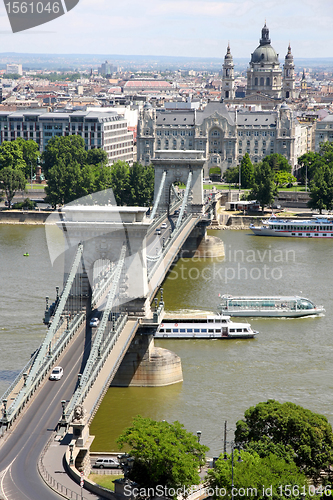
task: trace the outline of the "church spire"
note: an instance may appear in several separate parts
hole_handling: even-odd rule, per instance
[[[261,37],[260,42],[260,46],[270,44],[271,42],[270,38],[269,37],[269,30],[266,24],[266,20],[263,28],[262,29]]]

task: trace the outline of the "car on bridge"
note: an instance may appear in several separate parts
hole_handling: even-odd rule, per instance
[[[167,223],[165,222],[161,224],[161,229],[166,229],[167,227]]]
[[[90,327],[97,327],[99,323],[99,319],[97,317],[93,317],[92,319],[91,317],[90,324],[89,322]]]
[[[159,228],[157,228],[155,232],[156,235],[161,235],[161,229]]]
[[[115,459],[111,458],[98,458],[93,466],[95,468],[102,468],[100,469],[107,468],[120,468],[121,466],[119,462]]]
[[[59,380],[62,378],[63,374],[63,368],[59,366],[55,366],[57,367],[54,367],[50,375],[49,380]]]

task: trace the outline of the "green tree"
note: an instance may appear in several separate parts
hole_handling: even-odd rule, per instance
[[[302,492],[307,492],[308,485],[306,476],[301,473],[293,461],[288,462],[272,453],[261,458],[256,452],[251,453],[241,450],[240,455],[236,449],[234,455],[233,467],[231,454],[225,461],[222,454],[216,462],[214,469],[208,470],[207,481],[208,486],[214,490],[213,498],[229,498],[233,496],[236,499],[267,499],[267,497],[278,500],[289,495],[283,493],[290,491],[293,499],[300,499]],[[233,469],[233,481],[234,489],[232,494],[232,467]]]
[[[106,165],[108,160],[107,154],[106,151],[105,151],[100,148],[96,148],[88,150],[87,155],[87,164],[90,165]]]
[[[83,175],[79,163],[74,161],[68,164],[65,160],[60,158],[56,164],[49,170],[48,177],[48,184],[45,188],[46,196],[45,200],[55,208],[58,204],[60,205],[68,203],[87,194],[89,190],[84,189]]]
[[[23,157],[23,153],[22,149],[20,145],[17,141],[4,141],[0,146],[0,169],[8,167],[17,170],[21,170],[24,174],[25,170],[26,164]]]
[[[274,179],[275,182],[278,187],[292,186],[293,183],[296,182],[296,178],[291,174],[283,170],[275,172]]]
[[[59,161],[61,158],[68,165],[75,162],[82,168],[87,162],[87,154],[85,147],[84,139],[80,136],[74,135],[68,136],[54,136],[48,143],[42,156],[43,160],[43,167],[45,174],[48,180],[48,173]]]
[[[0,188],[6,196],[8,204],[8,208],[11,208],[12,199],[13,199],[17,191],[21,190],[21,191],[25,190],[26,180],[22,170],[18,168],[13,168],[9,166],[0,169]]]
[[[268,438],[274,443],[292,447],[295,455],[294,460],[299,469],[316,482],[320,479],[321,472],[326,471],[329,477],[331,473],[330,466],[333,459],[333,438],[332,427],[324,416],[314,413],[309,410],[290,402],[283,403],[273,400],[268,400],[246,410],[243,420],[237,421],[235,439],[236,443],[244,447],[253,441],[257,442]]]
[[[290,173],[291,173],[291,167],[286,158],[282,155],[275,153],[270,155],[269,155],[264,158],[263,162],[268,163],[273,171],[275,172],[280,171],[284,171]]]
[[[129,177],[130,167],[126,162],[118,160],[111,167],[111,186],[113,190],[117,205],[130,205],[130,188]]]
[[[237,184],[239,181],[239,166],[235,166],[235,167],[228,168],[224,173],[224,179],[226,183],[233,184]]]
[[[308,203],[309,208],[318,209],[321,215],[323,209],[332,210],[333,208],[333,168],[329,165],[323,164],[319,169],[318,167],[310,184],[310,199]]]
[[[271,204],[277,194],[277,189],[274,180],[274,172],[271,168],[268,162],[260,162],[256,167],[254,173],[254,179],[253,186],[249,195],[248,199],[254,199],[258,201],[264,212],[265,205]]]
[[[133,167],[129,169],[130,200],[129,198],[128,203],[131,206],[148,206],[152,204],[154,195],[154,168],[151,166],[144,166],[138,163],[134,163]]]
[[[138,416],[133,419],[133,425],[125,430],[118,439],[117,442],[121,449],[125,444],[130,447],[129,454],[135,459],[129,478],[137,483],[143,488],[155,488],[159,485],[168,488],[187,488],[200,482],[199,469],[205,462],[205,454],[209,449],[198,442],[197,437],[185,430],[184,426],[177,422],[170,424],[166,421],[160,422]]]
[[[240,167],[241,169],[241,187],[245,189],[252,188],[254,179],[254,168],[248,153],[247,153],[243,156]]]
[[[31,178],[31,169],[33,176],[36,172],[37,163],[40,157],[40,153],[38,144],[33,140],[25,140],[22,138],[18,138],[13,142],[16,142],[20,147],[22,151],[24,162],[25,160],[25,166],[24,171],[26,179]]]

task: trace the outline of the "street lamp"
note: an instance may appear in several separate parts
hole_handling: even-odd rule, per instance
[[[197,434],[198,443],[200,443],[200,440],[202,432],[199,430],[198,429]]]
[[[235,442],[233,441],[230,443],[231,447],[231,460],[232,468],[231,487],[231,500],[235,499],[234,498],[234,456]],[[237,462],[239,463],[243,461],[242,460],[239,453]],[[228,460],[228,458],[225,454],[224,460]]]

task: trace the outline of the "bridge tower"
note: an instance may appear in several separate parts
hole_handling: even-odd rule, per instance
[[[204,205],[203,192],[203,167],[206,159],[203,151],[193,150],[157,150],[152,161],[155,172],[154,205],[158,204],[157,209],[158,214],[169,211],[171,196],[171,189],[173,184],[180,183],[186,185],[191,171],[191,182],[188,199],[187,208],[187,213],[202,214]]]

